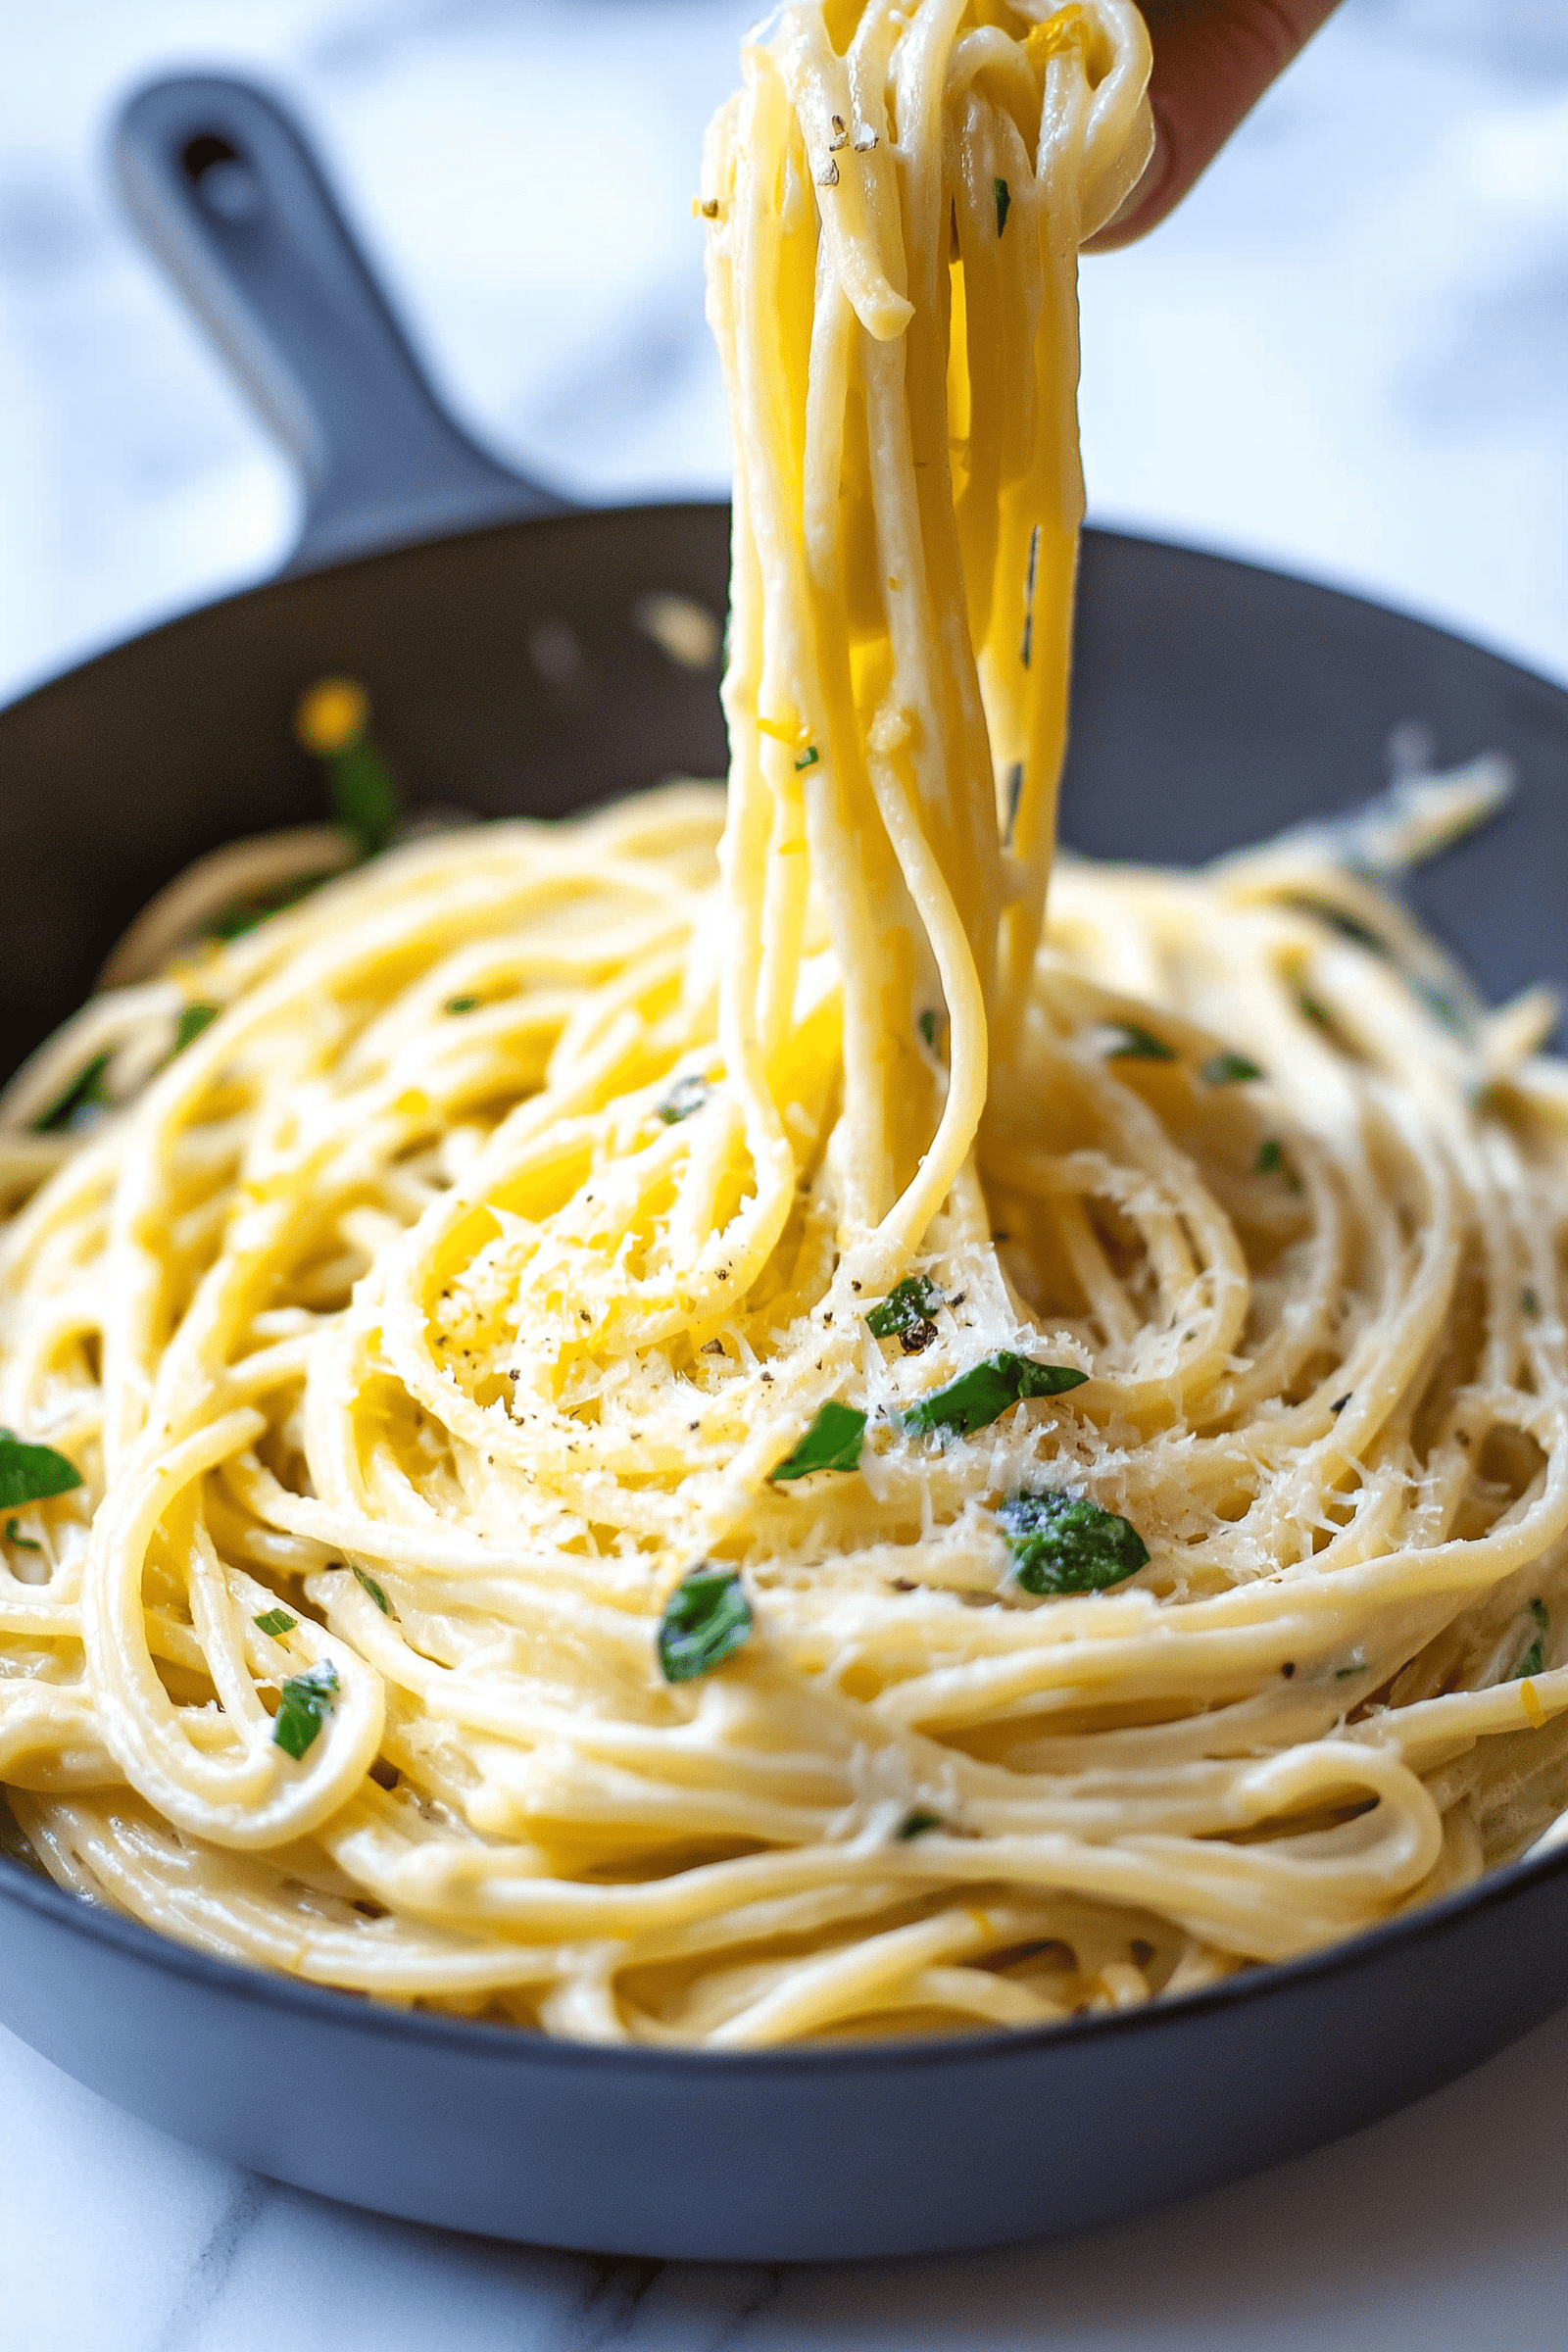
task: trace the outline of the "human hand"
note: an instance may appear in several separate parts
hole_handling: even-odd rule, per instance
[[[1187,192],[1258,99],[1333,11],[1338,0],[1140,0],[1152,43],[1153,61],[1149,93],[1155,129],[1155,146],[1147,170],[1119,213],[1085,246],[1088,252],[1109,251],[1138,239],[1161,221]]]

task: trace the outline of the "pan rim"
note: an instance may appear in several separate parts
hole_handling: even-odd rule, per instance
[[[856,2075],[995,2064],[1088,2043],[1121,2039],[1288,1996],[1299,1986],[1376,1966],[1397,1950],[1448,1936],[1465,1920],[1503,1906],[1568,1873],[1568,1840],[1546,1852],[1498,1866],[1464,1887],[1290,1960],[1250,1964],[1217,1984],[1122,2009],[1081,2014],[1039,2026],[837,2043],[798,2042],[746,2051],[578,2041],[512,2026],[395,2007],[372,1996],[203,1952],[131,1917],[68,1891],[14,1857],[0,1854],[0,1904],[14,1901],[55,1927],[99,1942],[122,1958],[196,1984],[229,2000],[281,2009],[323,2026],[406,2045],[426,2044],[460,2057],[500,2059],[526,2068],[557,2065],[677,2077],[759,2079],[769,2074]]]
[[[185,629],[281,593],[484,541],[570,533],[587,524],[650,524],[685,516],[729,514],[732,502],[721,498],[691,498],[576,508],[565,513],[488,522],[467,529],[375,548],[307,571],[275,573],[169,613],[37,679],[0,705],[0,730],[12,717],[104,665],[133,655]],[[1291,569],[1222,548],[1094,521],[1084,523],[1080,538],[1100,544],[1148,550],[1301,589],[1373,616],[1423,632],[1455,654],[1484,661],[1562,706],[1568,718],[1568,677],[1555,679],[1513,654],[1441,621],[1306,570]]]

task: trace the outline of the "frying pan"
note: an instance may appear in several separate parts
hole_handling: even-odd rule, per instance
[[[516,2238],[627,2255],[779,2260],[929,2252],[1076,2229],[1229,2180],[1371,2121],[1460,2073],[1568,2000],[1568,1851],[1555,1852],[1304,1961],[1251,1970],[1192,1997],[1037,2031],[732,2055],[580,2045],[389,2007],[195,1955],[0,1858],[0,2017],[71,2075],[172,2132],[272,2177],[394,2214]],[[15,864],[0,951],[3,1049],[15,1060],[79,1001],[123,921],[186,860],[239,834],[319,815],[318,774],[291,747],[290,712],[302,684],[330,669],[368,682],[379,739],[419,799],[488,813],[567,811],[674,772],[721,773],[724,742],[702,628],[660,629],[671,597],[718,618],[726,600],[727,510],[703,504],[580,513],[495,464],[443,415],[299,133],[270,98],[237,80],[166,80],[131,102],[118,128],[118,169],[130,209],[300,464],[307,491],[304,536],[283,576],[115,649],[0,713],[0,793]],[[1470,644],[1322,588],[1186,550],[1090,530],[1084,543],[1064,837],[1094,854],[1189,862],[1366,796],[1380,784],[1391,730],[1416,720],[1445,760],[1498,748],[1516,763],[1520,791],[1505,817],[1416,880],[1413,898],[1494,997],[1542,976],[1568,985],[1562,896],[1568,854],[1568,695]]]

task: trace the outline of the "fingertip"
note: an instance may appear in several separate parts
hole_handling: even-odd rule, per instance
[[[1169,189],[1176,153],[1163,127],[1157,108],[1152,107],[1153,142],[1145,170],[1108,220],[1080,249],[1090,256],[1114,251],[1144,235],[1173,206],[1179,192]]]
[[[1153,50],[1149,95],[1157,141],[1151,166],[1119,211],[1083,248],[1094,253],[1115,250],[1149,233],[1177,206],[1253,106],[1334,10],[1338,0],[1144,0]]]

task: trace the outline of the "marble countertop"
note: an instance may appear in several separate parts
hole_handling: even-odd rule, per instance
[[[262,73],[308,120],[438,382],[473,431],[513,462],[584,498],[718,491],[728,476],[721,398],[702,318],[700,245],[688,214],[703,122],[729,85],[747,0],[152,0],[0,1],[0,698],[152,620],[274,568],[295,529],[296,495],[284,467],[119,221],[102,159],[106,120],[136,81],[179,65]],[[295,2339],[393,2352],[591,2347],[1036,2347],[1062,2352],[1446,2352],[1556,2339],[1568,2282],[1559,2120],[1568,2105],[1568,2016],[1440,2095],[1336,2148],[1160,2216],[1064,2244],[924,2263],[776,2272],[613,2262],[499,2247],[367,2217],[239,2174],[118,2114],[0,2032],[0,2209],[6,2214],[2,2339],[66,2352],[270,2352]],[[1275,562],[1427,613],[1568,679],[1568,18],[1559,1],[1350,0],[1177,217],[1144,247],[1084,270],[1084,452],[1096,517]]]
[[[1336,2147],[1161,2214],[1063,2242],[924,2261],[780,2269],[620,2261],[504,2246],[385,2220],[275,2185],[184,2148],[79,2088],[11,2037],[0,2034],[0,2208],[5,2214],[0,2341],[54,2352],[271,2352],[291,2343],[378,2352],[1488,2352],[1559,2343],[1568,2296],[1568,2219],[1562,2183],[1561,2118],[1568,2105],[1568,2014],[1446,2090]]]

